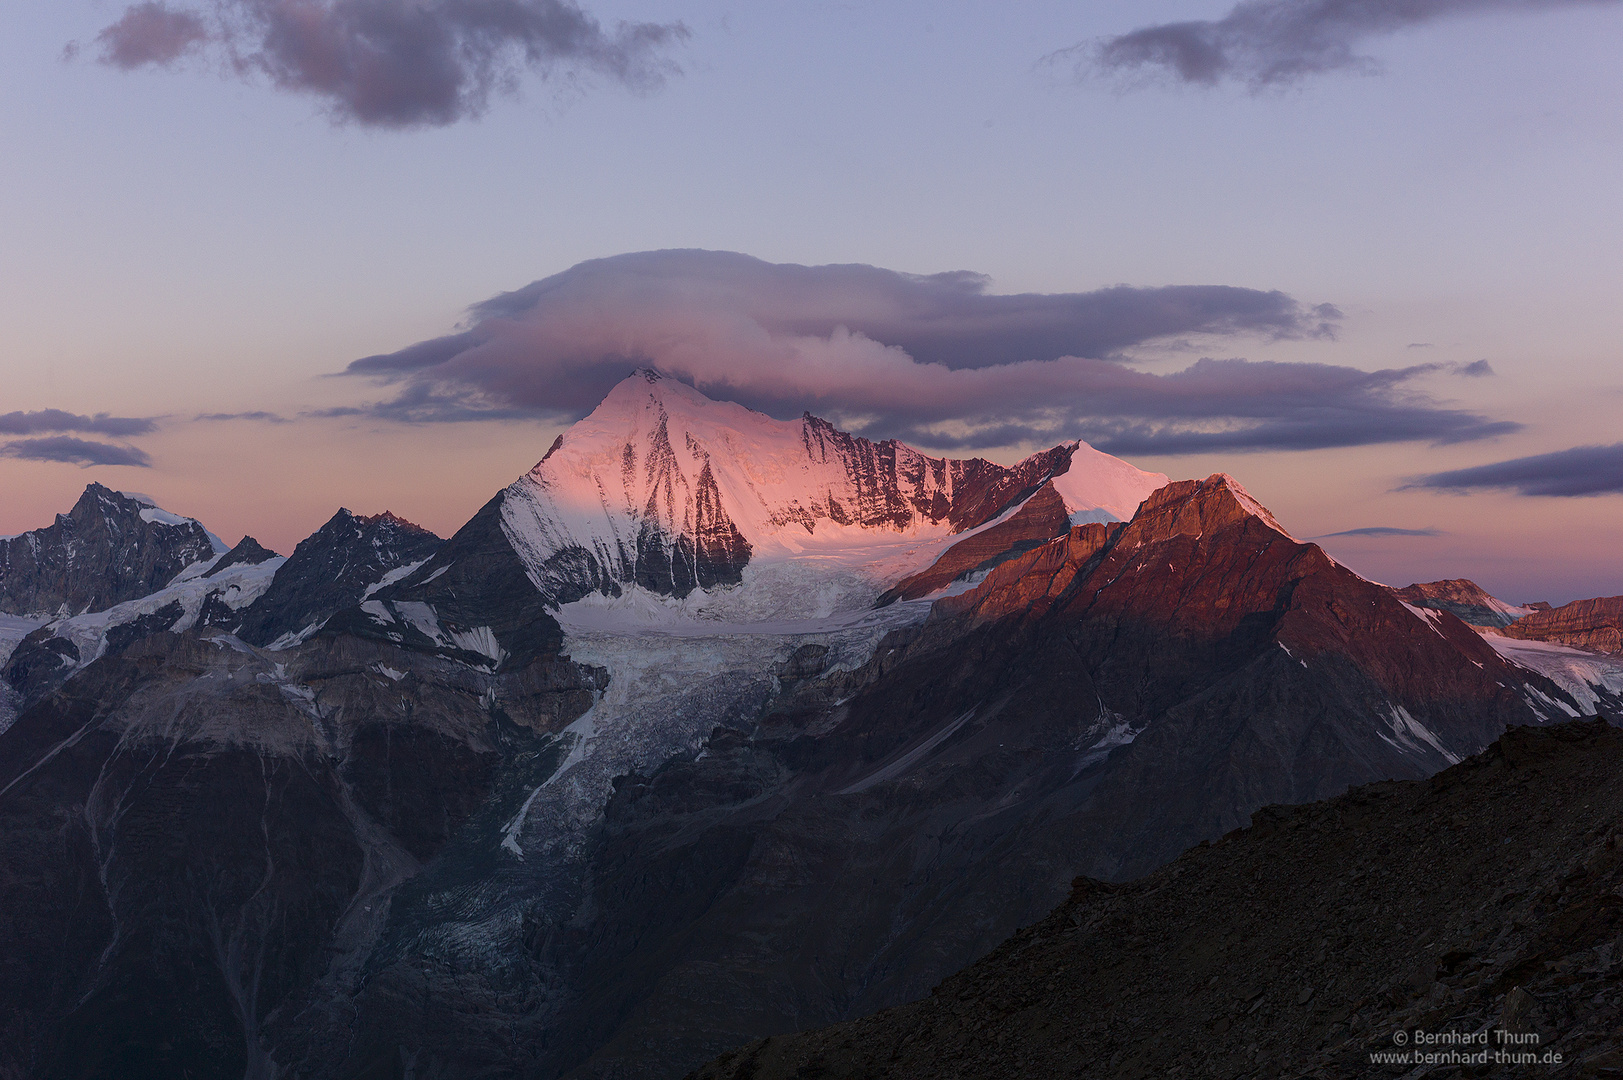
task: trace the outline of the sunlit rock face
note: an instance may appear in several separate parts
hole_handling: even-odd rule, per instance
[[[1580,600],[1550,610],[1534,612],[1504,628],[1503,633],[1507,636],[1527,640],[1555,642],[1608,654],[1623,654],[1623,596]]]

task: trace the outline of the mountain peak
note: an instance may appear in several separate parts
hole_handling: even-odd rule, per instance
[[[0,610],[19,614],[97,611],[147,594],[164,585],[186,567],[223,553],[227,548],[194,519],[160,509],[149,497],[120,493],[93,481],[86,487],[68,514],[58,514],[53,524],[0,542]]]
[[[1114,520],[1132,515],[1142,498],[1166,480],[1074,442],[1055,447],[1009,467],[982,459],[936,458],[894,440],[874,442],[812,415],[786,422],[728,401],[715,401],[685,382],[643,368],[617,384],[594,411],[566,431],[533,469],[503,494],[503,532],[550,603],[567,603],[595,590],[617,595],[622,582],[677,596],[741,581],[743,566],[753,559],[793,558],[815,544],[822,557],[868,565],[875,561],[875,544],[902,539],[930,542],[990,523],[1030,498],[1047,481],[1053,480],[1067,514]]]
[[[1416,583],[1396,591],[1396,595],[1405,602],[1417,607],[1448,611],[1472,626],[1498,628],[1506,626],[1520,618],[1532,614],[1534,609],[1512,605],[1492,596],[1470,579],[1445,579],[1426,583]]]
[[[1135,528],[1141,525],[1158,539],[1180,534],[1198,537],[1242,522],[1247,519],[1256,519],[1268,528],[1294,541],[1295,537],[1230,474],[1216,473],[1203,480],[1191,480],[1169,483],[1153,493],[1146,499],[1134,524]]]

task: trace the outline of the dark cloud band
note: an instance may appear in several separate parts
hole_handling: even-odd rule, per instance
[[[689,35],[683,24],[622,23],[609,31],[576,4],[563,0],[220,0],[203,10],[172,7],[162,0],[133,4],[97,37],[102,62],[124,69],[170,65],[193,52],[212,51],[229,71],[243,76],[264,75],[280,89],[313,95],[325,102],[336,119],[387,127],[446,125],[484,112],[493,93],[514,91],[525,73],[545,74],[562,69],[600,74],[637,89],[654,87],[673,71],[667,48]]]
[[[1506,433],[1517,425],[1438,405],[1414,388],[1415,379],[1453,367],[1435,364],[1371,372],[1333,365],[1205,359],[1167,376],[1143,371],[1121,358],[1122,350],[1166,340],[1328,336],[1338,313],[1329,305],[1305,306],[1282,293],[1222,286],[1124,287],[1072,294],[993,295],[984,276],[965,272],[918,276],[862,265],[812,267],[774,264],[729,252],[663,251],[592,261],[473,307],[464,330],[391,353],[356,360],[346,371],[396,386],[394,398],[360,410],[372,416],[417,422],[541,416],[565,421],[585,414],[636,365],[653,365],[706,391],[781,417],[810,409],[865,434],[901,438],[938,449],[980,448],[1083,437],[1115,452],[1143,454],[1340,446],[1397,441],[1462,441]]]
[[[1623,443],[1601,446],[1582,446],[1563,451],[1526,457],[1465,469],[1436,473],[1418,479],[1408,486],[1453,491],[1477,489],[1509,489],[1525,496],[1581,497],[1623,492]]]
[[[90,416],[70,413],[59,409],[46,409],[30,412],[13,412],[0,414],[0,435],[31,435],[52,432],[77,432],[122,437],[151,433],[156,427],[156,421],[150,418],[118,417],[103,413]]]
[[[16,440],[0,445],[0,455],[27,460],[67,463],[83,466],[110,465],[150,467],[150,459],[146,453],[133,446],[123,446],[65,436],[51,436],[40,438]]]
[[[1245,0],[1219,20],[1177,22],[1144,27],[1119,36],[1080,45],[1057,55],[1078,63],[1080,70],[1107,73],[1160,72],[1185,83],[1213,85],[1229,79],[1258,87],[1295,82],[1311,75],[1340,70],[1372,71],[1376,62],[1356,51],[1361,41],[1452,17],[1499,12],[1536,12],[1614,4],[1619,0]]]

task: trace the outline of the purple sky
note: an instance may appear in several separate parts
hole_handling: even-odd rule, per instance
[[[1623,0],[1418,0],[1133,4],[807,3],[783,11],[714,3],[336,0],[37,4],[12,16],[0,51],[6,162],[0,169],[6,350],[0,357],[0,535],[46,524],[90,479],[151,494],[232,540],[246,531],[284,552],[334,510],[394,510],[448,534],[633,366],[647,362],[780,417],[811,409],[867,435],[1004,460],[1073,436],[1173,476],[1235,473],[1293,529],[1380,581],[1470,576],[1512,601],[1623,593],[1613,542],[1623,524],[1619,282]]]

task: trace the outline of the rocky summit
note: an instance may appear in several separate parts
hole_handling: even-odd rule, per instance
[[[1120,885],[1079,877],[1060,906],[918,1001],[836,1027],[761,1040],[695,1070],[689,1080],[938,1080],[1025,1080],[1032,1077],[1345,1078],[1380,1076],[1623,1076],[1623,732],[1596,720],[1541,729],[1512,728],[1485,750],[1429,779],[1359,786],[1327,802],[1259,809],[1250,827],[1197,847],[1148,876]]]
[[[199,522],[161,510],[144,497],[114,491],[92,482],[71,510],[47,527],[0,540],[0,613],[55,615],[98,611],[148,594],[167,583],[188,565],[211,558],[222,551]]]

